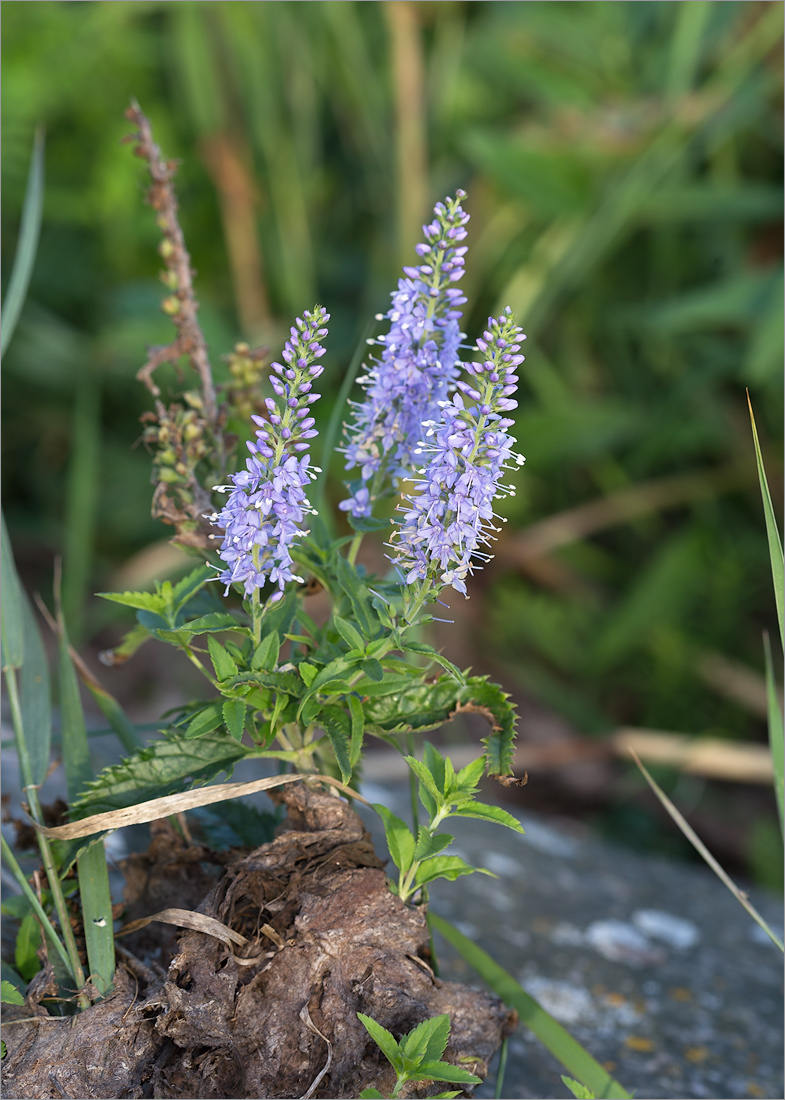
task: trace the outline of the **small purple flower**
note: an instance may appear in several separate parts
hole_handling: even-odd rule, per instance
[[[462,277],[466,247],[461,246],[469,217],[459,205],[466,193],[458,190],[455,198],[436,203],[434,221],[422,228],[427,242],[415,246],[422,263],[406,267],[386,316],[390,322],[389,332],[375,340],[385,349],[360,381],[367,391],[364,402],[353,402],[355,423],[347,428],[346,469],[359,469],[362,486],[338,506],[356,517],[370,516],[375,499],[384,484],[407,478],[412,465],[413,446],[421,438],[423,421],[438,415],[438,403],[446,399],[456,378],[459,347],[463,338],[458,324],[462,315],[459,307],[467,300],[454,284]]]
[[[474,570],[476,559],[487,560],[491,557],[484,549],[495,537],[493,502],[497,496],[514,495],[514,487],[502,482],[503,473],[513,461],[519,466],[525,460],[511,449],[516,440],[506,431],[514,422],[502,415],[518,406],[512,396],[519,381],[515,372],[524,357],[518,354],[523,336],[508,307],[498,320],[489,319],[488,328],[475,345],[483,360],[466,364],[469,381],[457,381],[459,392],[442,404],[440,420],[427,423],[426,441],[420,443],[414,454],[429,456],[427,465],[419,471],[418,489],[404,500],[402,520],[397,524],[390,545],[396,554],[390,559],[399,566],[406,584],[420,583],[419,605],[446,584],[466,595],[466,577]]]
[[[267,419],[254,415],[256,441],[248,442],[249,457],[245,469],[230,476],[230,485],[213,487],[216,491],[230,493],[223,510],[206,518],[225,531],[219,554],[228,567],[218,577],[226,586],[225,595],[233,583],[243,583],[245,595],[250,596],[269,579],[280,591],[271,598],[279,600],[286,582],[300,579],[292,570],[291,543],[307,532],[301,529],[306,515],[313,512],[304,490],[319,470],[309,467],[309,440],[318,434],[310,411],[319,395],[312,392],[313,381],[324,371],[317,361],[324,353],[321,341],[327,333],[325,325],[330,316],[320,306],[296,320],[282,354],[283,363],[272,363],[271,385],[278,399],[266,398]]]

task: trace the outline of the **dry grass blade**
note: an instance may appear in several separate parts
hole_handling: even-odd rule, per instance
[[[48,828],[33,823],[36,830],[47,836],[62,840],[77,839],[108,830],[113,830],[136,824],[149,822],[174,814],[234,798],[242,797],[281,786],[310,779],[329,784],[348,796],[370,805],[362,796],[334,778],[324,775],[297,775],[272,777],[245,783],[222,784],[193,790],[149,800],[130,807],[100,813],[66,825]]]
[[[709,866],[781,951],[785,951],[783,944],[751,903],[745,893],[739,889],[712,855],[675,806],[650,775],[639,759],[634,750],[630,749],[630,754],[652,790],[676,824]]]
[[[138,919],[122,927],[115,935],[120,936],[130,934],[154,922],[164,923],[197,931],[214,937],[229,945],[246,946],[249,941],[242,935],[216,919],[194,911],[172,908],[167,908],[149,916]]]

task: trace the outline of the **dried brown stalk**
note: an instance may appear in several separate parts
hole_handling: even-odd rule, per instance
[[[191,263],[178,218],[178,206],[172,182],[177,166],[176,161],[165,161],[158,146],[153,140],[150,123],[136,102],[132,102],[124,115],[139,128],[136,132],[123,140],[136,143],[134,153],[147,162],[152,182],[147,200],[156,212],[158,225],[165,237],[159,249],[167,268],[165,281],[172,293],[164,300],[163,309],[171,317],[177,329],[177,336],[169,345],[150,347],[148,360],[136,375],[157,399],[161,394],[153,379],[153,372],[164,363],[176,363],[185,356],[199,376],[202,394],[204,415],[211,429],[216,429],[218,412],[215,389],[205,340],[197,318],[198,305],[193,288]]]

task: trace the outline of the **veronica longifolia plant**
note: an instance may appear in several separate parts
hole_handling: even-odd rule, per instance
[[[313,412],[329,316],[319,305],[296,320],[280,358],[270,368],[271,397],[242,392],[244,411],[255,400],[254,434],[243,469],[220,469],[233,444],[220,427],[239,415],[231,385],[210,419],[207,395],[187,395],[190,407],[201,410],[199,445],[182,450],[184,517],[178,540],[212,551],[212,559],[175,585],[160,584],[155,593],[112,594],[107,597],[137,609],[139,624],[120,649],[124,657],[149,635],[176,645],[207,676],[214,697],[181,708],[161,740],[101,776],[78,805],[80,816],[134,796],[139,801],[213,777],[246,756],[273,757],[302,773],[320,772],[356,783],[366,735],[383,739],[405,755],[428,823],[410,828],[380,806],[398,878],[392,887],[407,901],[436,877],[454,878],[475,869],[445,853],[453,837],[438,831],[450,816],[477,817],[520,829],[509,813],[479,801],[481,776],[510,773],[515,715],[506,693],[483,677],[465,675],[430,646],[412,637],[412,627],[429,622],[428,608],[447,585],[466,596],[470,574],[486,558],[495,527],[494,499],[514,491],[504,473],[518,462],[510,432],[522,335],[509,311],[490,321],[467,363],[461,363],[460,307],[465,300],[456,284],[463,273],[467,216],[462,192],[438,205],[417,250],[419,264],[405,268],[387,315],[388,330],[376,339],[382,353],[370,362],[343,446],[347,467],[359,473],[341,507],[357,533],[353,539],[333,538],[308,501],[308,487],[319,471],[310,465],[309,444],[317,432]],[[440,726],[464,706],[483,712],[492,722],[482,755],[459,772],[429,744],[418,758],[414,736]],[[370,577],[356,559],[365,531],[387,525],[392,571],[387,577]],[[371,515],[374,506],[406,484],[395,523]],[[179,411],[159,407],[159,424],[145,438],[165,444]],[[330,597],[330,613],[318,623],[308,613],[308,595],[321,587]],[[213,495],[205,536],[195,529],[192,502]],[[165,307],[189,334],[187,303]]]

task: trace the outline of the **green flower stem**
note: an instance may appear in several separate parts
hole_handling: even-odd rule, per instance
[[[84,986],[85,980],[72,927],[70,921],[60,878],[48,839],[36,830],[36,835],[49,886],[58,916],[63,942],[57,939],[58,948],[65,960],[76,987],[80,989]],[[15,670],[6,667],[6,685],[22,775],[24,790],[28,797],[31,816],[36,824],[43,825],[43,817],[37,787],[33,784],[25,738]],[[43,911],[25,878],[26,892],[35,899],[37,907]],[[8,852],[12,861],[11,867],[19,867],[9,848]],[[7,844],[3,841],[5,851]]]
[[[381,463],[372,480],[369,490],[370,504],[372,509],[377,494],[383,485],[385,480],[388,463],[388,456],[385,456]],[[354,565],[361,545],[364,537],[364,532],[357,532],[354,537],[347,553],[347,560],[350,565]]]
[[[409,787],[413,826],[413,830],[415,837],[417,836],[419,821],[419,804],[417,784],[417,779],[413,770],[409,767]],[[415,754],[414,731],[410,731],[407,735],[407,741],[408,755],[413,757]]]
[[[213,687],[218,688],[218,684],[214,677],[213,678],[188,644],[184,644],[182,648],[188,658],[199,670],[212,685]]]
[[[252,631],[254,648],[258,647],[261,641],[261,620],[262,618],[260,600],[260,590],[255,588],[251,597]],[[254,554],[255,560],[258,556],[258,547],[254,546]]]

